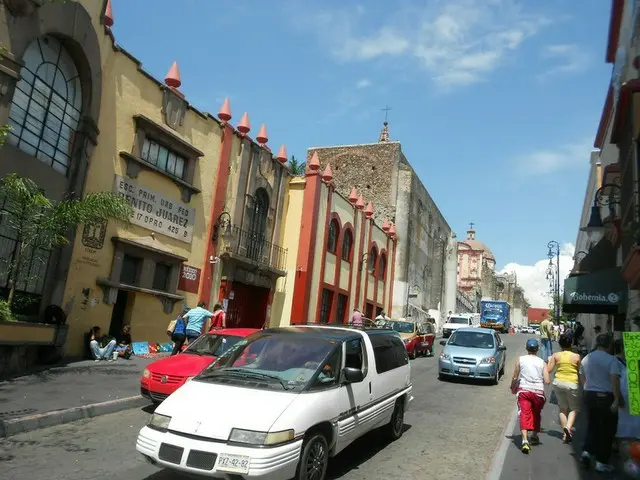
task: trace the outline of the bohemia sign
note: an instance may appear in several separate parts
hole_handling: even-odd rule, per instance
[[[115,177],[114,191],[125,198],[134,207],[134,213],[130,219],[132,223],[187,243],[191,243],[192,239],[195,216],[195,210],[187,205],[169,198],[136,183],[117,175]]]
[[[180,275],[178,285],[178,290],[179,290],[191,293],[198,293],[199,284],[200,280],[201,270],[195,267],[185,264],[181,264]]]

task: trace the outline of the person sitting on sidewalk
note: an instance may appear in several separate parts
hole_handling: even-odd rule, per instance
[[[546,401],[544,390],[544,385],[550,383],[549,373],[544,360],[538,356],[539,345],[536,339],[528,339],[526,343],[527,354],[520,357],[516,364],[511,385],[517,385],[515,392],[517,396],[518,412],[522,437],[521,451],[527,455],[530,451],[530,445],[536,445],[540,443],[538,435],[541,429],[541,413]],[[529,439],[528,432],[532,432]]]
[[[118,352],[118,356],[128,360],[132,356],[132,351],[131,325],[124,325],[117,340],[117,345],[114,350]]]
[[[547,369],[550,375],[555,369],[555,374],[553,384],[553,392],[556,397],[558,406],[560,410],[559,417],[561,426],[563,430],[563,442],[570,443],[573,437],[573,426],[580,408],[581,398],[579,384],[579,369],[581,361],[580,355],[572,351],[572,338],[563,334],[558,341],[562,351],[553,354],[549,359]]]
[[[614,469],[609,463],[618,424],[618,409],[622,404],[620,387],[621,369],[619,361],[609,353],[613,338],[607,334],[601,334],[596,337],[596,350],[590,353],[582,360],[580,372],[584,388],[585,405],[588,421],[586,436],[582,454],[581,461],[586,468],[590,467],[592,459],[595,455],[596,465],[596,471],[603,473],[612,472]]]
[[[206,303],[202,300],[196,308],[191,309],[181,317],[187,321],[186,332],[187,341],[190,344],[200,336],[205,331],[205,327],[208,319],[212,318],[214,314],[206,309]]]
[[[116,340],[106,336],[102,336],[100,326],[94,326],[91,331],[90,342],[90,347],[93,358],[97,362],[104,360],[113,361],[112,355],[116,345]]]

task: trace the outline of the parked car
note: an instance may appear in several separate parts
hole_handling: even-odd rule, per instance
[[[257,329],[235,328],[231,329],[222,329],[201,336],[177,355],[161,359],[148,365],[143,372],[140,381],[141,395],[148,398],[157,404],[163,401],[187,381],[199,374],[202,370],[208,366],[220,355],[249,335],[258,331]]]
[[[429,356],[433,355],[433,346],[435,339],[435,329],[432,323],[424,322],[415,322],[403,319],[388,321],[385,326],[399,333],[402,340],[411,359],[415,359],[419,355]]]
[[[240,341],[192,380],[182,386],[156,409],[149,422],[139,433],[136,448],[143,456],[161,467],[196,474],[227,478],[277,480],[294,478],[321,480],[325,478],[329,460],[367,432],[382,426],[392,440],[403,435],[405,410],[413,398],[409,358],[402,342],[391,330],[324,326],[315,325],[265,329]]]
[[[454,332],[449,339],[440,342],[444,347],[439,360],[439,378],[443,379],[447,377],[458,377],[482,379],[491,379],[494,384],[498,384],[501,375],[503,375],[506,363],[506,347],[503,343],[499,333],[492,329],[486,328],[462,328]]]

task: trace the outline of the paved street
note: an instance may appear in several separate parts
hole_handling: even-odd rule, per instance
[[[437,478],[441,480],[465,478],[471,480],[484,478],[501,439],[503,431],[514,410],[514,397],[510,394],[507,377],[497,386],[438,381],[437,376],[437,357],[412,360],[415,402],[406,417],[407,429],[403,437],[390,445],[377,439],[374,433],[361,439],[331,462],[329,478],[358,480],[387,478],[397,476],[407,479]],[[57,478],[90,480],[94,479],[157,480],[185,478],[170,471],[162,471],[146,463],[135,451],[135,437],[150,415],[141,409],[128,411],[18,435],[0,441],[0,467],[3,479],[46,479]],[[525,335],[505,336],[509,366],[506,374],[511,375],[514,358],[523,351]],[[438,344],[436,354],[442,349]]]

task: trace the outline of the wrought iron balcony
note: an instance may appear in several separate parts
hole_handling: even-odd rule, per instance
[[[260,265],[280,271],[284,271],[286,267],[287,250],[286,249],[267,240],[266,236],[260,233],[247,231],[235,226],[231,226],[231,235],[225,235],[226,251],[242,257]]]

